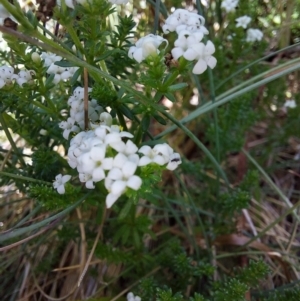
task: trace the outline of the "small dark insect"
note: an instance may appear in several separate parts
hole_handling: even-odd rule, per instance
[[[180,158],[175,158],[171,159],[171,162],[179,162],[180,160]]]
[[[168,53],[167,53],[165,57],[165,65],[170,68],[171,67],[178,67],[178,62],[173,58],[172,54]]]
[[[4,21],[3,25],[8,28],[12,29],[16,31],[17,29],[18,24],[9,18],[5,18]]]

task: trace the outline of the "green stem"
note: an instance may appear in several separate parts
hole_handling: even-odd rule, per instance
[[[218,162],[215,158],[205,146],[205,145],[201,143],[199,139],[187,128],[181,123],[177,120],[170,114],[166,112],[163,110],[161,113],[174,123],[178,128],[182,129],[184,133],[192,139],[195,143],[205,154],[210,160],[215,167],[218,173],[223,179],[229,188],[229,182],[224,172]]]
[[[176,79],[179,74],[179,72],[180,71],[176,70],[171,74],[171,76],[162,84],[167,87],[171,85]]]
[[[117,114],[120,124],[123,128],[126,132],[127,131],[127,127],[123,114],[117,110]]]
[[[0,236],[0,243],[1,243],[7,240],[12,239],[18,236],[22,235],[31,231],[34,231],[44,226],[45,226],[51,222],[63,217],[68,213],[74,209],[86,199],[91,192],[89,192],[75,203],[62,211],[52,216],[47,218],[40,222],[38,222],[32,225],[18,229],[13,230],[9,230]],[[1,252],[1,247],[0,250]]]
[[[264,177],[268,184],[277,192],[280,197],[285,203],[288,208],[293,208],[293,204],[290,201],[278,187],[274,183],[267,173],[264,170],[250,154],[244,149],[242,149],[242,151],[250,161],[259,171]],[[299,223],[300,222],[300,218],[295,210],[292,213]]]
[[[218,117],[217,112],[217,108],[214,108],[213,111],[213,115],[215,131],[215,137],[216,151],[217,161],[220,162],[220,147],[219,134]],[[212,103],[215,103],[215,93],[213,76],[211,68],[210,70],[209,68],[208,72],[210,84],[210,93],[212,101]]]
[[[22,156],[21,156],[19,151],[12,137],[6,124],[6,122],[1,112],[0,114],[0,122],[5,133],[7,138],[9,141],[13,149],[17,156],[20,161],[21,164],[24,168],[26,165],[26,164]]]
[[[153,34],[156,34],[158,29],[159,21],[160,10],[160,6],[161,0],[156,0],[155,3],[155,14],[154,19]]]
[[[0,171],[0,175],[6,176],[10,178],[13,178],[29,182],[37,183],[41,184],[52,185],[52,183],[41,180],[36,179],[28,177],[18,175],[6,172]]]
[[[31,103],[43,110],[48,113],[51,114],[53,113],[52,110],[38,102],[39,101],[31,100]]]
[[[99,62],[100,68],[100,69],[108,74],[109,74],[107,66],[104,60],[102,60]],[[113,82],[111,80],[107,81],[109,82],[109,86],[110,85],[112,90],[116,90],[115,89]]]
[[[178,121],[183,124],[189,122],[198,117],[238,97],[244,94],[268,83],[294,71],[300,69],[300,58],[293,60],[287,64],[283,64],[272,69],[255,77],[248,80],[224,93],[217,97],[215,102],[209,101],[189,114],[188,116]],[[165,135],[175,130],[177,126],[170,126],[170,127],[155,137],[155,139],[159,139]],[[264,78],[258,82],[251,84],[254,80],[258,80],[260,78]],[[245,88],[241,88],[245,86]]]
[[[74,43],[76,47],[82,54],[83,56],[84,54],[84,49],[76,33],[72,24],[65,24],[64,26],[66,27],[67,31]]]
[[[267,233],[267,231],[271,229],[277,224],[278,224],[284,220],[288,215],[295,212],[296,210],[300,205],[300,201],[290,208],[284,213],[282,214],[270,224],[257,235],[255,236],[251,239],[244,245],[242,247],[244,248],[250,245],[253,241],[257,240]],[[298,216],[297,219],[298,221]]]

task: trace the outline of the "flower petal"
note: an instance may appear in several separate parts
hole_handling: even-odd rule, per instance
[[[71,179],[71,175],[64,175],[61,180],[62,182],[62,184],[64,184],[70,180]]]
[[[127,182],[127,186],[132,189],[134,190],[138,190],[142,184],[142,182],[141,178],[135,175],[134,175],[130,177]]]
[[[202,74],[207,68],[207,64],[203,59],[199,59],[195,66],[194,67],[192,71],[195,74]]]
[[[122,168],[124,165],[128,160],[127,156],[122,153],[118,153],[113,160],[113,165],[114,167],[118,167],[119,169],[123,169]]]
[[[100,145],[96,147],[92,147],[90,151],[90,156],[92,160],[97,161],[102,161],[105,157],[106,149],[106,145],[104,144],[102,145]]]
[[[135,143],[134,143],[130,140],[129,139],[126,143],[126,145],[125,154],[127,155],[136,153],[138,150],[138,148]]]
[[[94,169],[92,175],[92,179],[94,182],[98,182],[104,179],[105,178],[105,174],[103,169],[101,168],[103,167],[98,167]]]
[[[189,49],[186,50],[183,55],[186,60],[191,61],[195,60],[198,54],[197,53],[194,49],[189,48]]]
[[[124,177],[128,178],[127,179],[135,173],[137,166],[134,162],[128,161],[127,161],[122,168],[122,170]]]
[[[182,48],[180,47],[176,47],[172,49],[171,52],[174,59],[176,60],[183,55],[184,52]]]
[[[139,161],[138,166],[144,166],[149,164],[153,162],[152,161],[149,157],[145,156],[143,156]]]
[[[111,207],[117,200],[120,196],[121,195],[115,195],[111,193],[109,193],[106,197],[106,206],[107,208],[111,208]]]
[[[144,58],[143,54],[143,50],[142,48],[138,48],[134,51],[133,56],[133,58],[139,63],[141,63]]]
[[[57,192],[60,194],[64,194],[65,192],[65,188],[63,184],[57,187]]]
[[[101,167],[105,170],[111,170],[113,167],[113,158],[104,158],[102,161]]]
[[[118,168],[115,167],[111,169],[108,174],[107,177],[113,180],[118,180],[122,179],[123,175],[122,171]]]
[[[125,191],[126,187],[126,182],[124,181],[118,180],[114,182],[111,187],[111,193],[115,195],[120,195]]]
[[[206,59],[206,62],[208,66],[212,69],[216,66],[217,62],[216,58],[212,56],[210,56],[210,57]]]
[[[142,146],[138,151],[138,152],[144,154],[142,155],[149,156],[151,154],[152,150],[152,148],[150,146],[146,145]]]
[[[91,179],[87,181],[85,185],[86,187],[86,188],[90,189],[94,189],[95,187],[93,183],[93,180]]]

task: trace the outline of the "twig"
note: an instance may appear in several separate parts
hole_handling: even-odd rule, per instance
[[[96,247],[98,243],[100,237],[102,233],[102,230],[104,225],[106,214],[106,208],[104,205],[104,209],[101,224],[99,227],[97,235],[95,240],[90,254],[84,268],[82,273],[79,279],[78,284],[77,286],[79,287],[80,286],[83,279],[87,271],[94,253]]]

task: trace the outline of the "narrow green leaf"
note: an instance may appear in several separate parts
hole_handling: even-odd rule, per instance
[[[187,83],[177,83],[179,84],[172,85],[167,89],[171,92],[177,91],[184,88],[188,86]]]
[[[166,120],[159,115],[160,114],[154,113],[153,117],[160,123],[163,125],[166,125],[167,124]]]
[[[150,125],[150,119],[151,121],[150,115],[146,114],[145,116],[144,114],[143,120],[142,118],[141,124],[143,131],[147,131]]]
[[[56,61],[54,64],[61,67],[74,67],[74,63],[64,60],[60,60],[62,61]]]

